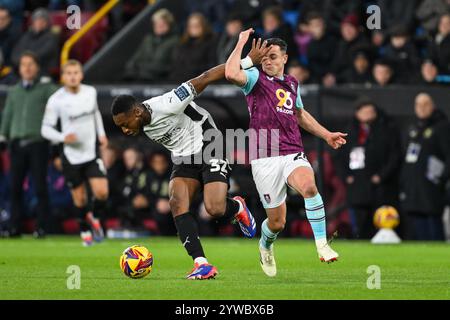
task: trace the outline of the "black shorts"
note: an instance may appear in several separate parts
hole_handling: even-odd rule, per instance
[[[90,178],[106,178],[106,170],[103,162],[101,158],[97,158],[91,161],[85,163],[79,164],[74,165],[69,163],[63,154],[62,159],[63,173],[67,184],[70,189],[76,188]]]
[[[188,162],[184,161],[180,163],[175,162],[172,171],[170,179],[178,177],[186,178],[190,178],[198,180],[203,185],[208,183],[215,182],[223,182],[229,185],[229,176],[231,172],[231,168],[227,159],[220,159],[212,158],[205,161],[201,164],[191,164]],[[190,163],[194,163],[193,161]]]

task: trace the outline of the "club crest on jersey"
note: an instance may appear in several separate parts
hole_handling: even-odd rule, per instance
[[[293,110],[292,111],[294,102],[291,96],[291,92],[284,90],[280,88],[276,90],[276,96],[279,101],[276,107],[277,112],[284,113],[289,115],[293,115],[294,111]]]
[[[267,204],[268,202],[268,205],[271,201],[271,198],[269,194],[264,194],[264,198]]]
[[[189,98],[189,93],[187,89],[183,86],[179,86],[174,92],[175,92],[175,94],[180,100],[181,101],[185,100],[188,96]]]

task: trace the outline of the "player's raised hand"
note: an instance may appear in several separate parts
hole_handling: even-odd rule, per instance
[[[326,141],[333,149],[337,149],[341,147],[342,147],[342,145],[346,144],[346,140],[345,137],[349,134],[338,132],[332,132],[327,136]]]
[[[267,46],[267,41],[262,41],[262,39],[261,38],[257,39],[259,40],[253,39],[252,44],[252,48],[249,53],[248,56],[251,58],[254,65],[260,64],[263,58],[270,50],[272,46]]]
[[[248,40],[250,36],[250,35],[254,33],[254,29],[252,28],[250,28],[244,31],[240,32],[239,37],[238,43],[245,44]]]

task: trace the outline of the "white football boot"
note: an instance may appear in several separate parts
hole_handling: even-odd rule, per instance
[[[271,246],[271,249],[266,249],[259,246],[260,256],[260,263],[262,268],[264,272],[267,276],[272,277],[276,276],[277,271],[276,267],[276,263],[274,257],[274,253],[273,246]]]
[[[319,258],[323,262],[331,263],[332,262],[337,261],[338,257],[339,257],[338,253],[333,250],[329,245],[325,238],[320,240],[316,241],[317,250]]]

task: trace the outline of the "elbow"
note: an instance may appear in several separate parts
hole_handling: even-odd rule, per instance
[[[231,82],[235,81],[237,77],[237,73],[230,70],[227,70],[226,68],[225,72],[225,76],[226,80]]]

